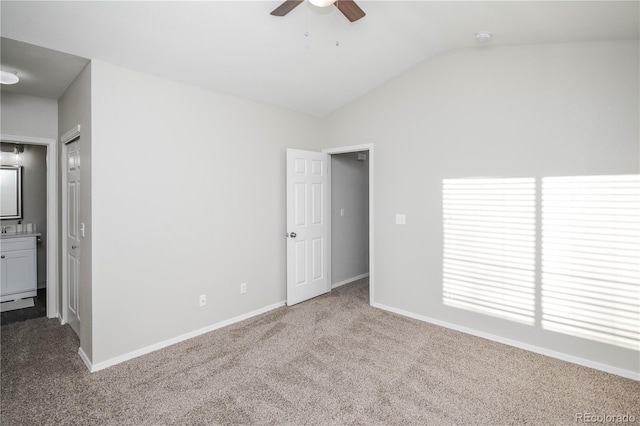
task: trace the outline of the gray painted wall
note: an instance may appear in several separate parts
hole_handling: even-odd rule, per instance
[[[98,363],[285,300],[286,279],[285,262],[285,151],[287,147],[300,148],[309,143],[316,145],[320,127],[316,119],[305,115],[99,62],[92,61],[92,112],[93,282],[93,362]],[[201,294],[207,294],[207,305],[199,308],[198,301]],[[240,283],[247,283],[247,294],[240,294]]]
[[[0,98],[1,133],[11,135],[15,135],[56,139],[58,136],[58,100],[35,97],[13,93],[2,92]]]
[[[96,62],[88,66],[60,100],[59,134],[82,123],[83,204],[81,220],[88,224],[87,238],[83,243],[82,348],[95,364],[283,300],[285,296],[284,148],[312,149],[366,143],[375,143],[376,303],[430,318],[631,371],[638,371],[636,352],[442,305],[442,179],[475,176],[532,177],[639,172],[638,43],[621,41],[456,50],[436,56],[321,121],[292,112]],[[407,213],[407,226],[394,225],[395,213]],[[198,294],[208,294],[207,307],[197,308]],[[176,140],[183,146],[181,161],[176,161]],[[248,282],[248,293],[240,296],[239,283]]]
[[[91,359],[93,348],[92,336],[93,332],[92,275],[92,141],[92,112],[91,63],[89,63],[78,76],[59,100],[59,138],[77,125],[81,125],[81,134],[79,142],[81,159],[79,221],[86,224],[86,237],[81,240],[80,293],[79,311],[81,320],[80,342],[82,350]],[[60,208],[59,213],[59,229],[62,230],[62,212]],[[62,284],[62,265],[59,264],[60,281]],[[60,156],[64,153],[63,145],[59,145]],[[59,197],[62,197],[62,189],[59,185]],[[62,239],[61,237],[59,250],[62,251]],[[60,263],[66,257],[60,255]]]
[[[35,223],[37,231],[42,234],[41,241],[37,246],[37,274],[38,288],[45,288],[47,279],[46,268],[47,215],[47,168],[46,164],[47,158],[47,147],[35,145],[23,145],[25,151],[22,153],[23,179],[22,181],[23,191],[22,197],[23,201],[23,218],[20,223]],[[2,225],[13,225],[18,223],[18,220],[3,220]],[[6,148],[16,146],[13,144],[8,144],[2,143],[3,152]],[[5,165],[4,158],[1,164]],[[5,164],[13,164],[13,162],[9,162]]]
[[[574,175],[636,174],[640,172],[639,79],[639,45],[637,41],[617,41],[467,49],[455,50],[433,57],[323,120],[323,141],[317,148],[366,143],[375,144],[375,225],[375,302],[422,316],[634,372],[639,372],[638,352],[542,329],[540,325],[528,326],[460,309],[444,306],[442,300],[443,223],[442,212],[442,179],[486,176],[505,177],[535,177]],[[395,213],[407,214],[407,226],[394,225]]]
[[[1,134],[14,135],[56,139],[58,132],[58,102],[55,100],[12,93],[2,92],[0,98]],[[25,151],[23,155],[24,177],[23,187],[24,217],[23,223],[36,223],[38,232],[42,233],[42,242],[37,247],[38,267],[38,288],[46,287],[46,234],[47,230],[46,211],[46,172],[47,150],[45,146],[29,145],[24,145]],[[2,221],[8,224],[17,224],[17,221]]]
[[[368,154],[366,161],[357,161],[357,153],[331,155],[331,279],[333,285],[369,272],[369,169]],[[344,215],[340,215],[343,209]]]

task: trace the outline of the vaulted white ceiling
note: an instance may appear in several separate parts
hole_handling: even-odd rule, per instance
[[[334,6],[322,9],[305,2],[283,18],[271,16],[269,12],[279,5],[280,1],[134,1],[16,2],[2,0],[1,7],[1,36],[87,58],[94,59],[275,105],[321,117],[337,109],[431,56],[447,50],[459,48],[488,48],[492,46],[639,38],[639,3],[635,1],[497,1],[357,1],[367,14],[362,20],[350,24]],[[485,30],[492,32],[494,37],[489,46],[479,46],[474,39],[474,33]]]

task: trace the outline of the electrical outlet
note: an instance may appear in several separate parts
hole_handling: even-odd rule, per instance
[[[199,306],[202,307],[206,305],[206,295],[200,295],[199,300]]]
[[[240,288],[240,292],[241,294],[245,294],[247,291],[247,284],[245,283],[241,283]]]

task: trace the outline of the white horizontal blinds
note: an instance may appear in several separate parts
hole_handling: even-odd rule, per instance
[[[534,283],[535,279],[535,203],[536,185],[535,178],[483,179],[444,179],[443,184],[444,248],[443,269],[443,304],[531,325],[534,325],[535,305]]]
[[[609,176],[551,177],[542,179],[542,328],[636,350],[640,349],[640,175],[619,175]]]

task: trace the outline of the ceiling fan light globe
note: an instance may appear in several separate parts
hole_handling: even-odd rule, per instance
[[[327,7],[331,5],[337,1],[335,0],[309,0],[310,3],[318,7]]]

